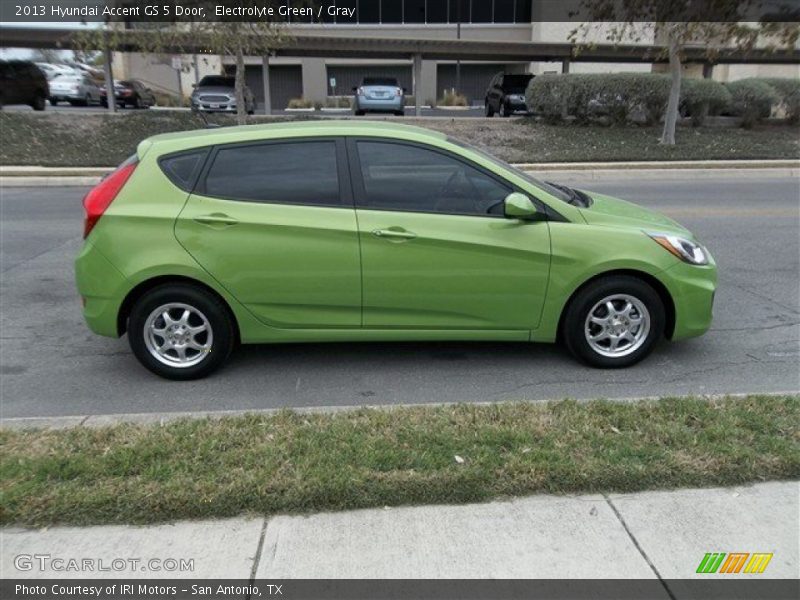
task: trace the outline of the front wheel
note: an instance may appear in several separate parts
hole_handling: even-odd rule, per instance
[[[494,117],[495,112],[488,99],[485,103],[485,116],[489,118]]]
[[[654,348],[664,332],[665,324],[665,312],[663,303],[657,292],[649,285],[640,279],[628,276],[609,276],[595,281],[580,291],[570,304],[564,317],[562,336],[569,350],[579,359],[592,366],[604,368],[618,368],[630,366],[645,358]]]
[[[149,370],[165,378],[177,380],[189,380],[205,377],[221,366],[231,353],[235,339],[234,325],[227,308],[219,298],[200,288],[184,284],[166,284],[149,291],[135,303],[131,312],[128,329],[129,343],[136,358]]]
[[[43,95],[37,95],[34,99],[31,105],[34,111],[44,111],[46,104],[46,97]]]

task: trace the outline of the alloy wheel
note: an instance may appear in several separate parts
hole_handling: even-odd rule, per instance
[[[623,357],[631,354],[643,345],[647,339],[651,326],[650,314],[643,302],[636,297],[626,294],[615,294],[606,297],[597,302],[588,313],[584,325],[584,335],[591,349],[599,355],[611,358]]]
[[[190,305],[182,303],[168,303],[155,308],[146,319],[143,332],[146,347],[152,356],[161,363],[171,367],[184,368],[193,366],[203,361],[211,350],[213,339],[213,332],[208,318],[198,309]]]

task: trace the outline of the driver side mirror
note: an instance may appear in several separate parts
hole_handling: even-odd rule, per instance
[[[536,218],[538,212],[535,205],[529,197],[524,194],[517,192],[513,192],[504,198],[504,217],[525,220],[531,220]]]

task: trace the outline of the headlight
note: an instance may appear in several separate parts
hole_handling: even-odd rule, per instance
[[[658,233],[647,233],[651,238],[668,251],[683,261],[695,265],[707,265],[709,262],[709,255],[706,249],[702,245],[682,237],[670,234]]]

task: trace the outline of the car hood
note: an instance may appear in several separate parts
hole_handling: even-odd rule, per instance
[[[584,191],[593,201],[588,208],[581,208],[580,212],[588,224],[626,226],[651,231],[657,231],[667,233],[673,233],[684,236],[693,237],[687,229],[675,221],[662,214],[630,202],[609,196],[592,192]]]
[[[226,94],[235,95],[235,89],[233,88],[221,86],[205,86],[203,87],[199,87],[194,90],[193,94]]]

